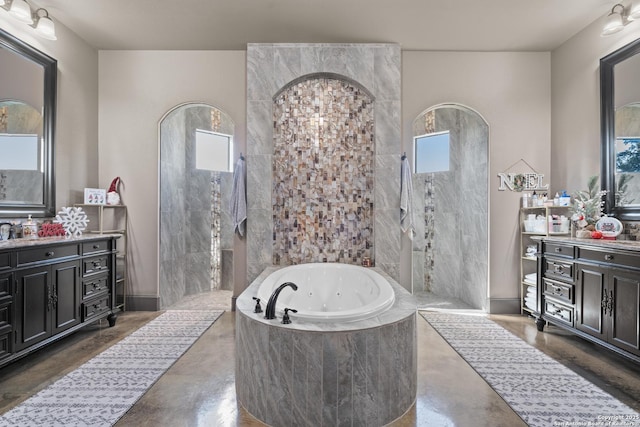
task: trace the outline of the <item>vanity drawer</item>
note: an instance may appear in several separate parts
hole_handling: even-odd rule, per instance
[[[578,258],[582,260],[590,261],[594,262],[612,264],[635,268],[640,268],[640,255],[636,253],[633,254],[621,252],[613,252],[609,250],[602,250],[578,247]]]
[[[546,296],[550,296],[556,299],[572,304],[574,303],[574,285],[553,281],[545,278],[543,281],[543,292]]]
[[[11,309],[13,304],[9,303],[0,305],[0,335],[7,333],[13,332]]]
[[[0,335],[0,360],[11,356],[12,352],[12,341],[13,333],[9,333]]]
[[[566,325],[573,327],[574,323],[574,311],[572,307],[566,306],[559,302],[549,299],[545,298],[544,311],[545,316],[554,320],[561,322]]]
[[[100,316],[102,314],[110,311],[110,306],[109,302],[110,296],[111,295],[108,294],[96,299],[82,303],[82,316],[83,322],[94,317]]]
[[[13,297],[13,273],[7,272],[0,274],[0,304],[12,301]]]
[[[573,263],[565,262],[556,259],[544,258],[545,276],[554,278],[570,282],[573,282],[574,278],[574,268]]]
[[[11,268],[11,253],[9,252],[3,252],[5,253],[0,253],[0,270]]]
[[[83,280],[82,287],[82,300],[92,298],[100,294],[108,292],[109,288],[109,275],[103,275],[89,279]]]
[[[108,251],[110,250],[110,241],[104,240],[97,241],[87,242],[82,244],[82,251],[83,255],[90,255]]]
[[[83,260],[83,276],[91,275],[96,273],[108,271],[109,267],[109,256],[106,255],[104,256],[95,257]]]
[[[560,243],[550,242],[543,242],[543,253],[546,255],[552,255],[557,257],[561,257],[574,258],[574,246]]]
[[[31,263],[54,260],[71,257],[75,257],[79,256],[79,245],[75,244],[73,245],[65,245],[45,247],[41,247],[33,249],[20,251],[17,252],[17,265],[19,266]]]

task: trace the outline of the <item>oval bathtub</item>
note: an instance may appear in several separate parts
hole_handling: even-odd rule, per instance
[[[260,421],[271,426],[315,427],[321,425],[334,426],[343,424],[380,426],[388,424],[404,414],[415,403],[417,384],[416,303],[413,296],[381,269],[338,264],[323,263],[319,264],[304,264],[288,267],[267,267],[236,300],[236,394],[239,404]],[[265,319],[265,312],[255,313],[254,297],[259,296],[264,311],[273,289],[288,281],[296,283],[300,289],[283,288],[279,296],[275,319]],[[297,309],[304,318],[291,314],[292,324],[282,324],[284,306]],[[358,304],[367,307],[356,315]],[[318,284],[305,287],[307,282]]]
[[[290,313],[292,319],[311,321],[347,322],[366,319],[380,314],[392,306],[395,300],[394,290],[385,278],[371,269],[353,265],[334,263],[311,263],[286,267],[269,274],[259,287],[257,296],[265,307],[273,291],[281,284],[291,282],[298,286],[297,292],[289,287],[282,290],[277,300],[276,311],[279,317],[284,313],[284,308],[297,309],[297,313]]]

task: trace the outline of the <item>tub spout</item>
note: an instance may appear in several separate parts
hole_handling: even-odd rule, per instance
[[[274,291],[270,297],[266,307],[265,314],[265,319],[275,319],[275,310],[277,299],[281,291],[285,288],[289,286],[295,291],[297,291],[298,287],[297,285],[291,282],[285,282],[278,287]]]

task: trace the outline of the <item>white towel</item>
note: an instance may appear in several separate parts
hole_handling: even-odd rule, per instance
[[[234,232],[238,232],[240,236],[244,236],[245,232],[245,226],[247,206],[246,195],[246,184],[245,161],[241,156],[236,163],[234,171],[233,180],[232,191],[230,203],[230,208],[232,220],[234,228]]]
[[[409,161],[406,156],[402,159],[401,170],[401,188],[400,211],[401,228],[404,233],[407,233],[408,237],[412,240],[415,235],[415,231],[412,207],[413,203],[412,199],[413,195],[411,172]]]

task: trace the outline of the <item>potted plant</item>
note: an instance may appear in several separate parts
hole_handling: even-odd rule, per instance
[[[588,184],[588,190],[584,190],[578,191],[573,194],[574,203],[570,206],[571,218],[576,227],[576,238],[591,238],[591,232],[595,230],[595,224],[603,215],[603,209],[604,203],[603,196],[607,194],[606,190],[598,190],[599,175],[589,177]]]

